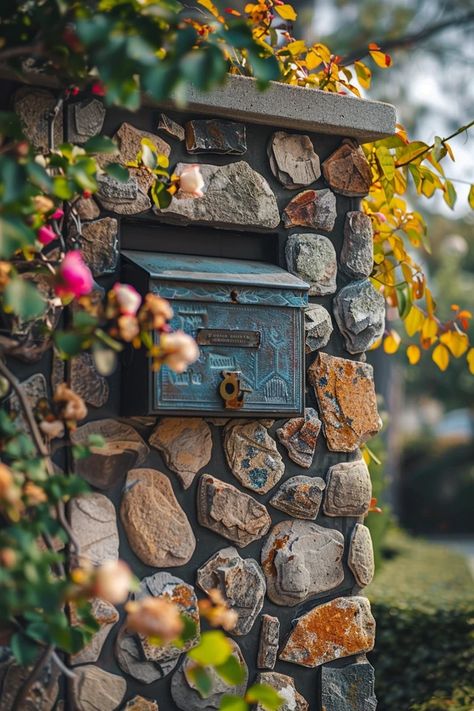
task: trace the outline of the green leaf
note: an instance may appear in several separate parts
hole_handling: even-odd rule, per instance
[[[4,215],[0,217],[0,258],[6,259],[10,258],[15,251],[29,247],[35,244],[36,236],[34,231],[29,228],[18,216]]]
[[[227,638],[224,633],[218,630],[203,633],[199,645],[195,647],[188,652],[188,656],[202,666],[210,665],[214,666],[224,664],[232,653],[232,647],[230,642]]]
[[[53,178],[53,192],[55,196],[62,200],[70,200],[74,194],[74,190],[70,180],[63,176],[60,175]]]
[[[250,47],[247,51],[250,63],[254,76],[257,80],[257,86],[261,89],[265,88],[270,81],[278,81],[281,77],[280,68],[277,59],[272,55],[264,57],[260,56],[260,51]]]
[[[278,711],[283,702],[283,700],[278,694],[275,689],[265,684],[253,684],[247,691],[245,699],[251,703],[257,703],[261,705],[265,711]]]
[[[243,666],[241,665],[236,657],[231,655],[224,663],[215,667],[215,670],[219,676],[231,686],[235,686],[243,682],[245,678],[245,674]]]
[[[143,164],[148,168],[152,170],[157,167],[157,161],[156,150],[154,146],[150,146],[148,141],[144,138],[141,142],[141,159]]]
[[[167,189],[166,191],[165,185],[158,180],[152,185],[150,192],[153,201],[160,209],[164,209],[170,205],[172,198],[172,196]]]
[[[61,354],[67,356],[74,356],[81,352],[82,348],[83,339],[82,335],[72,332],[58,330],[54,334],[54,341]]]
[[[37,658],[39,651],[39,646],[31,639],[21,632],[18,632],[13,635],[10,641],[10,647],[16,659],[20,665],[27,666],[33,663]]]
[[[53,182],[44,167],[33,161],[27,164],[26,167],[27,172],[30,182],[45,192],[49,192],[52,190]]]
[[[88,438],[88,446],[98,448],[103,448],[105,445],[105,440],[103,436],[98,434],[91,434]]]
[[[443,194],[443,198],[446,204],[452,209],[453,209],[457,199],[457,195],[456,191],[452,182],[447,179],[445,183],[445,188]]]
[[[98,321],[97,317],[93,316],[87,312],[82,310],[74,312],[73,321],[74,327],[81,329],[93,328],[97,325]]]
[[[112,177],[116,180],[120,182],[126,182],[129,178],[129,173],[127,169],[123,166],[117,163],[111,163],[106,165],[104,169],[107,174]]]
[[[45,299],[41,295],[37,288],[30,282],[20,277],[15,277],[9,281],[4,292],[4,306],[7,311],[15,314],[25,321],[31,320],[40,316],[45,311],[46,305]]]
[[[25,169],[17,161],[7,156],[0,156],[0,202],[4,204],[12,203],[22,198],[25,185]]]
[[[237,696],[231,695],[224,695],[221,699],[219,711],[248,711],[249,707],[245,700]]]
[[[207,697],[212,691],[212,681],[208,673],[200,666],[196,666],[187,669],[187,676],[193,681],[200,694],[203,698]]]
[[[196,636],[197,627],[196,623],[189,615],[185,614],[181,614],[181,618],[183,625],[183,629],[180,636],[180,640],[184,643],[192,639]]]
[[[24,135],[19,117],[13,112],[0,111],[0,135],[6,137],[20,140],[24,139]]]
[[[82,147],[89,153],[113,153],[117,152],[117,146],[111,138],[104,136],[97,135],[90,138]]]

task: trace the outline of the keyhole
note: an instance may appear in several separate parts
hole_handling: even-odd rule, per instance
[[[232,289],[230,293],[231,302],[236,303],[238,302],[238,293],[236,289]]]

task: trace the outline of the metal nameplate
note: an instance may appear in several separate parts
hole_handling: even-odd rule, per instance
[[[197,341],[198,345],[220,346],[228,346],[250,348],[258,348],[260,345],[261,335],[259,331],[239,330],[215,329],[200,329],[197,333]]]

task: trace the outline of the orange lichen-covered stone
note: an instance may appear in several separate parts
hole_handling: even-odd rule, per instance
[[[375,638],[375,621],[371,613],[369,601],[363,597],[351,597],[347,598],[338,598],[313,609],[298,619],[297,623],[280,655],[281,660],[312,668],[339,658],[346,657],[356,654],[368,652],[373,649]]]
[[[331,188],[336,192],[346,196],[363,197],[368,194],[372,181],[371,169],[365,156],[361,148],[353,141],[345,139],[339,148],[330,155],[323,163],[322,168],[324,178]]]
[[[378,413],[373,378],[373,368],[368,364],[320,353],[308,370],[308,378],[315,390],[328,448],[332,451],[343,452],[352,452],[369,439],[378,433],[382,424]]]

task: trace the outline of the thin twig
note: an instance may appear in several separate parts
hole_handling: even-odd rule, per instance
[[[54,650],[52,653],[52,660],[58,667],[65,676],[70,679],[75,679],[77,675],[70,669],[66,666],[57,653]]]
[[[24,711],[26,704],[25,703],[33,685],[37,679],[42,670],[47,664],[54,651],[54,645],[48,645],[43,651],[38,658],[29,676],[21,686],[16,696],[12,707],[12,711]]]

